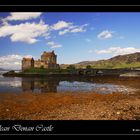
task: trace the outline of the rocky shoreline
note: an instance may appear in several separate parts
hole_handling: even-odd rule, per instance
[[[130,73],[121,74],[120,77],[140,77],[140,72],[128,72]]]
[[[36,72],[38,73],[28,72],[30,73],[22,72],[18,72],[12,71],[14,70],[1,74],[5,77],[45,77],[43,76],[50,77],[68,77],[75,76],[79,77],[83,76],[90,77],[88,76],[92,77],[99,76],[97,77],[107,76],[112,77],[110,76],[125,77],[140,77],[140,72],[139,70],[135,70],[121,69],[92,69],[93,72],[91,73],[87,73],[88,70],[85,70],[85,73],[80,73],[80,70],[76,70],[75,72],[52,72],[40,73]],[[84,69],[83,70],[84,72]]]
[[[127,94],[117,93],[108,94],[86,93],[55,93],[39,94],[27,93],[17,94],[1,93],[0,96],[0,120],[140,120],[140,95],[139,93],[135,94]]]

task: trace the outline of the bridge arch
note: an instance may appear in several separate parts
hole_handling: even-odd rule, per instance
[[[80,75],[84,75],[84,70],[79,70],[78,73]]]

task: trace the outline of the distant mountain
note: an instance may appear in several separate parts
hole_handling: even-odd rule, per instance
[[[136,53],[123,55],[119,55],[106,60],[92,61],[83,61],[72,65],[75,65],[75,67],[80,68],[86,68],[87,65],[89,65],[93,67],[94,68],[135,68],[140,67],[140,52],[138,52]]]
[[[5,69],[1,68],[0,67],[0,71],[7,71]]]
[[[124,55],[119,55],[110,59],[109,60],[109,61],[114,62],[122,61],[127,63],[140,62],[140,52],[138,52],[136,53]]]

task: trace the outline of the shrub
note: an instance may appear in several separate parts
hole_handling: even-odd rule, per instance
[[[87,65],[86,68],[87,69],[91,69],[92,68],[91,65]]]
[[[70,70],[75,70],[76,69],[74,65],[70,65],[65,69]]]

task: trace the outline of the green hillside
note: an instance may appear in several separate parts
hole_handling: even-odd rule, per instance
[[[85,67],[89,65],[93,68],[107,68],[105,69],[109,68],[107,69],[113,68],[111,69],[120,68],[140,68],[140,53],[132,53],[134,54],[120,55],[116,56],[106,60],[92,61],[84,61],[79,63],[73,64],[76,68],[87,68]],[[64,64],[60,66],[63,68],[64,68],[69,65],[64,65]]]

